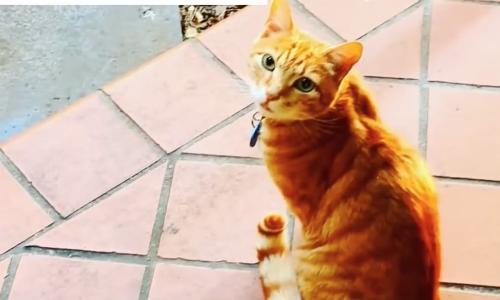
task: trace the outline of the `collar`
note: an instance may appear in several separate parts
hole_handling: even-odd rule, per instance
[[[252,117],[252,119],[251,123],[253,127],[253,128],[250,135],[250,147],[254,147],[256,145],[258,138],[260,134],[260,130],[262,125],[262,120],[266,117],[262,116],[261,116],[259,112],[255,112]]]

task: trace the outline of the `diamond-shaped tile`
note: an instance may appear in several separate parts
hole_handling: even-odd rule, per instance
[[[253,300],[261,300],[263,298],[258,275],[256,271],[219,269],[174,265],[168,265],[158,264],[155,269],[150,293],[149,300],[222,300],[233,300],[238,299]]]
[[[34,186],[62,215],[67,216],[84,205],[103,194],[154,162],[159,158],[159,154],[155,153],[145,141],[128,127],[118,116],[100,100],[96,94],[92,94],[60,113],[5,144],[1,147]]]
[[[434,175],[495,180],[500,180],[500,162],[498,155],[500,148],[500,122],[498,115],[500,108],[500,93],[456,89],[448,89],[430,88],[427,157],[430,168]]]
[[[422,7],[394,23],[389,27],[384,29],[363,42],[364,46],[364,53],[358,67],[362,74],[366,76],[373,76],[399,78],[407,78],[418,79],[420,75],[421,27],[422,29],[423,9]]]
[[[251,99],[237,90],[235,80],[228,71],[219,65],[208,51],[195,40],[190,40],[170,50],[128,75],[108,85],[103,88],[121,108],[165,150],[171,152],[240,110],[251,103]]]
[[[500,7],[491,5],[434,0],[432,19],[432,26],[430,40],[430,46],[428,78],[433,81],[439,81],[500,86],[500,61],[497,56],[500,51],[500,36],[498,32],[498,21],[500,17]]]
[[[261,218],[270,211],[285,212],[285,204],[264,167],[232,164],[218,164],[181,161],[176,164],[159,253],[160,257],[212,261],[224,261],[252,263],[256,262],[255,246],[256,240],[256,225]]]
[[[327,25],[347,40],[354,40],[369,32],[383,23],[389,20],[396,15],[417,2],[417,0],[379,0],[375,1],[357,0],[351,0],[347,1],[343,0],[300,0],[308,10],[320,19]]]
[[[21,259],[10,295],[8,300],[24,300],[28,299],[47,300],[71,300],[75,299],[96,300],[110,299],[131,300],[138,300],[145,266],[129,265],[121,263],[64,258],[47,256],[24,255]]]
[[[258,144],[253,148],[249,146],[250,133],[252,129],[251,123],[254,112],[250,112],[239,119],[213,134],[200,141],[184,151],[190,153],[212,155],[230,156],[259,158],[262,157],[261,151]]]
[[[442,281],[446,282],[488,286],[500,286],[500,239],[500,220],[497,215],[500,210],[500,187],[482,185],[464,184],[445,182],[440,182],[438,188],[440,199],[441,231],[443,250],[442,256],[443,264]]]
[[[465,291],[454,289],[446,289],[442,288],[440,293],[441,297],[441,300],[500,300],[500,294],[492,294],[482,293],[471,291]]]
[[[205,45],[220,59],[234,71],[239,76],[244,78],[247,77],[247,62],[251,46],[253,42],[264,28],[265,22],[269,14],[269,6],[249,6],[232,17],[222,22],[199,36],[199,40]],[[296,9],[292,8],[293,19],[295,24],[301,29],[325,41],[336,45],[339,41],[331,32],[317,21]]]
[[[397,134],[404,138],[414,146],[418,147],[419,123],[419,100],[420,94],[418,86],[414,85],[379,83],[369,82],[368,86],[371,90],[376,100],[380,115],[382,119],[388,126],[392,130]]]
[[[39,231],[53,222],[52,220],[32,198],[3,165],[4,164],[0,163],[0,253],[1,254],[14,247],[32,235]]]
[[[73,249],[93,251],[138,254],[147,254],[163,181],[166,165],[158,167],[121,190],[77,216],[67,221],[45,234],[31,242],[30,245],[52,248]]]

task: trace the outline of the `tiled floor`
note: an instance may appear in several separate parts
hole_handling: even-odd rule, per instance
[[[75,105],[2,145],[0,159],[0,300],[100,300],[104,299],[137,300],[262,299],[255,268],[254,238],[256,221],[267,211],[286,209],[261,163],[259,150],[248,147],[252,101],[240,91],[234,78],[245,76],[246,52],[267,16],[267,7],[248,7],[194,40],[188,41],[81,100]],[[333,43],[348,39],[359,39],[366,44],[366,53],[359,66],[378,97],[383,118],[398,132],[421,149],[438,181],[441,198],[443,253],[443,300],[500,299],[500,181],[500,61],[497,56],[500,51],[500,1],[376,0],[305,0],[293,3],[296,23],[310,32]]]

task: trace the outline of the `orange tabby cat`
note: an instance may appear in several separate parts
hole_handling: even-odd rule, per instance
[[[285,0],[274,0],[271,5],[270,15],[262,35],[254,42],[249,63],[252,89],[263,117],[260,138],[266,166],[292,212],[301,223],[304,242],[297,250],[289,251],[285,231],[285,217],[275,214],[268,215],[259,224],[259,243],[257,247],[262,286],[266,299],[335,300],[339,299],[424,300],[439,299],[438,290],[441,265],[438,212],[434,182],[418,152],[391,132],[380,119],[373,99],[360,76],[350,69],[360,60],[363,49],[359,42],[349,42],[336,46],[329,46],[296,29],[292,22],[290,8]]]

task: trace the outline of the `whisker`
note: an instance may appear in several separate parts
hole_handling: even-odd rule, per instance
[[[249,96],[251,95],[250,86],[241,80],[230,80],[232,81],[225,82],[222,86],[222,88],[244,94]]]

